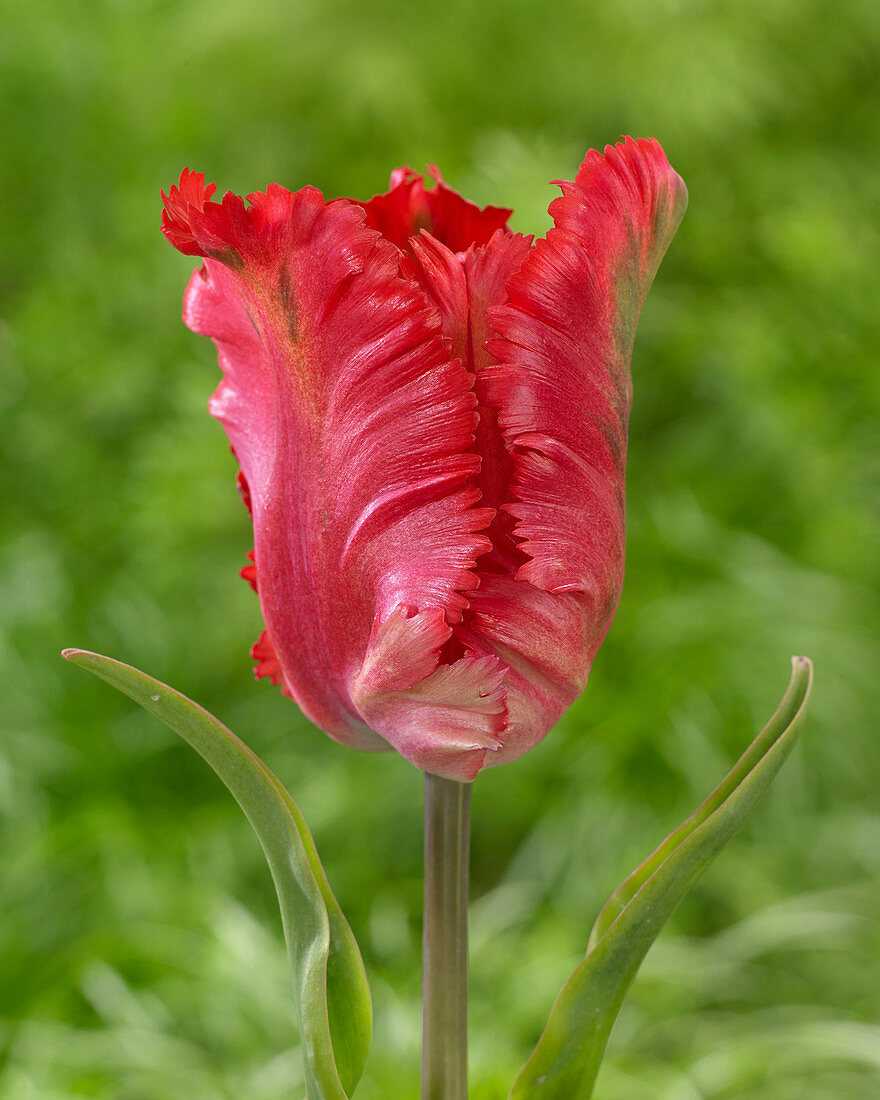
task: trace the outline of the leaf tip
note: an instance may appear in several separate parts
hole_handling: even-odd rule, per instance
[[[100,655],[87,650],[76,648],[66,648],[61,651],[61,655],[64,659],[80,665],[86,664],[90,658],[98,658]]]
[[[798,656],[796,655],[791,657],[792,665],[792,681],[798,680],[800,683],[804,684],[802,706],[804,708],[812,688],[814,675],[814,667],[810,658],[805,656]]]
[[[102,667],[119,663],[92,651],[76,648],[66,648],[61,651],[61,657],[73,664],[94,673],[99,674]]]

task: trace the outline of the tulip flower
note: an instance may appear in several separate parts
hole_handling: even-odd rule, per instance
[[[163,233],[180,252],[206,258],[185,291],[185,324],[215,341],[224,378],[209,402],[239,461],[241,491],[254,519],[254,564],[243,571],[258,592],[266,629],[253,649],[257,673],[282,686],[311,720],[339,742],[363,749],[394,748],[424,772],[469,783],[482,768],[514,760],[538,742],[581,692],[618,604],[624,569],[624,485],[632,344],[641,305],[686,205],[686,189],[656,141],[627,139],[601,154],[592,150],[549,208],[555,226],[538,242],[508,229],[508,209],[475,206],[450,189],[432,167],[433,185],[407,167],[393,172],[389,191],[366,202],[326,199],[312,186],[293,192],[275,184],[245,200],[231,193],[215,202],[202,174],[185,171],[165,199]]]

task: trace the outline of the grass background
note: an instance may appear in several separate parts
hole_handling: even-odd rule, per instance
[[[447,0],[441,7],[347,0],[3,0],[0,42],[0,447],[3,453],[0,570],[0,1098],[48,1100],[85,1096],[126,1100],[272,1100],[301,1094],[301,1073],[275,899],[254,838],[222,786],[175,736],[57,656],[69,644],[111,653],[169,681],[220,715],[266,759],[299,800],[366,958],[377,1016],[373,1053],[358,1098],[410,1100],[417,1080],[421,776],[401,759],[351,753],[310,727],[275,689],[252,682],[246,648],[259,630],[257,601],[235,574],[252,543],[223,435],[204,408],[218,376],[212,347],[182,328],[179,298],[192,265],[158,234],[158,193],[188,164],[241,193],[276,181],[363,197],[383,188],[394,164],[438,161],[450,182],[475,200],[514,206],[516,229],[543,232],[552,178],[572,176],[585,150],[628,133],[657,136],[690,187],[691,206],[647,303],[634,356],[636,400],[631,429],[628,574],[621,608],[585,695],[548,739],[518,764],[483,775],[475,786],[472,945],[472,1096],[505,1096],[609,891],[712,787],[773,708],[786,683],[790,653],[812,655],[818,677],[805,740],[750,823],[685,902],[644,966],[613,1036],[596,1100],[839,1100],[880,1095],[880,738],[878,732],[878,235],[880,8],[873,0],[621,0],[620,4]]]

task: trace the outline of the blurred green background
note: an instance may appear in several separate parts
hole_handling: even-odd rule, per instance
[[[302,1092],[285,956],[270,881],[248,826],[219,782],[173,734],[57,655],[74,644],[128,660],[195,697],[244,736],[293,790],[367,959],[377,1027],[361,1100],[411,1100],[417,1079],[422,776],[400,759],[343,750],[306,723],[276,689],[253,681],[246,649],[259,632],[258,602],[236,575],[252,542],[223,434],[204,409],[218,376],[213,349],[180,323],[180,296],[192,265],[159,235],[159,194],[187,164],[241,193],[278,182],[364,198],[383,188],[393,165],[437,161],[452,184],[477,201],[514,206],[517,230],[544,232],[551,179],[573,175],[585,150],[628,133],[657,136],[689,186],[692,204],[646,305],[634,360],[627,581],[620,610],[584,697],[549,738],[519,763],[481,776],[474,792],[471,1094],[478,1100],[505,1096],[609,891],[709,790],[771,712],[787,681],[792,652],[814,657],[817,682],[805,738],[751,822],[691,894],[645,964],[613,1036],[596,1100],[834,1100],[880,1096],[880,783],[878,595],[878,233],[880,8],[874,0],[622,0],[619,4],[449,0],[438,6],[347,0],[3,0],[0,42],[0,445],[3,455],[0,573],[0,1097],[7,1100],[97,1097],[119,1100],[277,1100]]]

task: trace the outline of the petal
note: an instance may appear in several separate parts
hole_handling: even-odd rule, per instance
[[[488,344],[499,364],[488,369],[489,399],[499,410],[499,420],[515,462],[514,501],[509,507],[523,551],[529,558],[517,576],[549,592],[580,592],[586,596],[595,630],[603,633],[616,605],[622,581],[624,542],[624,479],[627,427],[631,395],[629,365],[636,324],[649,285],[685,209],[686,190],[656,141],[627,139],[601,154],[590,150],[574,183],[561,183],[563,195],[550,205],[555,225],[508,284],[509,303],[491,313],[498,337]]]
[[[684,189],[655,142],[629,142],[605,154],[589,153],[575,184],[563,184],[563,197],[550,206],[557,225],[507,280],[507,304],[487,310],[498,335],[487,344],[500,363],[477,370],[477,392],[481,405],[494,406],[514,468],[508,500],[501,505],[515,523],[519,563],[511,556],[495,559],[508,567],[491,571],[479,561],[480,587],[469,595],[469,607],[455,633],[464,649],[477,655],[494,655],[507,666],[507,720],[503,747],[485,761],[488,766],[509,761],[536,744],[585,687],[591,664],[612,620],[622,583],[624,550],[624,470],[629,399],[629,361],[636,319],[651,279],[683,209]],[[500,499],[486,486],[487,505]],[[489,531],[498,546],[497,519]]]
[[[263,631],[257,641],[252,647],[250,653],[255,663],[254,674],[257,679],[265,677],[270,679],[271,683],[282,688],[283,694],[292,695],[285,681],[282,669],[267,631]]]
[[[422,176],[405,166],[392,172],[389,191],[361,204],[367,213],[367,223],[403,251],[407,249],[409,239],[424,229],[454,252],[463,252],[473,245],[485,245],[498,229],[505,228],[512,210],[490,206],[481,209],[463,198],[444,183],[437,167],[429,166],[436,185],[428,189]]]
[[[451,664],[438,664],[440,649],[451,633],[440,613],[433,609],[411,616],[402,604],[374,624],[368,656],[354,686],[353,697],[367,721],[405,757],[422,770],[463,782],[472,782],[488,755],[501,749],[507,713],[504,684],[507,668],[494,656],[462,658]]]
[[[509,501],[513,474],[512,459],[498,423],[497,410],[492,403],[487,372],[491,359],[485,344],[492,334],[491,311],[506,300],[506,284],[522,267],[531,252],[532,238],[520,235],[502,234],[499,230],[485,247],[470,250],[464,260],[469,298],[469,363],[475,374],[475,389],[480,417],[476,435],[476,448],[483,459],[477,483],[485,504],[498,510],[487,535],[492,539],[495,559],[503,562],[506,568],[517,567],[525,560],[511,537],[513,524],[510,516],[500,509]]]
[[[522,266],[530,251],[531,239],[498,229],[486,245],[457,254],[425,231],[410,241],[411,255],[404,263],[404,270],[421,285],[440,314],[443,333],[451,342],[453,351],[474,375],[479,419],[473,448],[480,456],[480,468],[472,480],[480,491],[483,504],[496,510],[487,534],[492,542],[491,558],[503,560],[506,567],[523,564],[524,560],[511,539],[512,519],[499,509],[508,500],[513,471],[512,460],[497,422],[497,410],[490,405],[484,371],[491,361],[484,344],[492,331],[488,311],[506,301],[506,283]],[[478,566],[478,573],[489,564],[483,560]]]
[[[186,255],[202,255],[201,250],[194,237],[189,222],[189,213],[192,208],[201,211],[216,189],[216,184],[205,185],[204,173],[193,173],[186,167],[182,172],[178,186],[170,186],[168,195],[161,191],[164,206],[162,218],[162,228],[165,235],[173,245]]]
[[[255,562],[255,555],[254,551],[249,551],[247,556],[250,560],[249,564],[240,570],[240,576],[248,582],[254,592],[258,591],[256,567]]]
[[[605,634],[595,633],[587,616],[584,597],[576,593],[548,593],[510,574],[482,574],[480,589],[470,594],[470,607],[463,623],[454,630],[467,651],[477,655],[494,656],[508,669],[505,677],[507,716],[501,749],[484,761],[488,767],[514,760],[538,743],[585,688],[592,660]]]
[[[249,515],[252,519],[253,513],[251,502],[249,486],[245,477],[240,469],[237,473],[236,482],[237,488]]]
[[[362,209],[343,200],[327,204],[312,187],[293,194],[273,184],[265,194],[251,195],[249,209],[235,196],[173,210],[175,235],[191,239],[212,256],[190,281],[183,313],[189,327],[215,340],[224,377],[209,406],[225,428],[242,469],[254,521],[256,580],[268,634],[258,643],[260,664],[272,675],[270,644],[287,687],[311,719],[340,741],[374,749],[384,744],[369,728],[376,698],[403,693],[435,721],[446,706],[454,711],[482,677],[477,699],[493,698],[498,670],[486,663],[437,678],[436,640],[430,631],[409,638],[413,648],[398,655],[405,673],[393,689],[371,690],[357,676],[377,659],[370,642],[375,620],[386,621],[399,604],[448,628],[468,605],[463,593],[477,585],[473,562],[491,545],[481,532],[492,518],[491,510],[474,507],[480,492],[469,483],[480,462],[472,447],[476,420],[472,378],[460,362],[450,359],[437,314],[417,287],[398,276],[399,252],[365,224]],[[473,755],[473,740],[457,740],[440,732],[444,758]],[[395,728],[383,719],[380,732],[394,743]],[[481,701],[473,721],[486,725]]]
[[[594,652],[602,638],[593,638],[582,595],[548,593],[515,576],[527,559],[512,537],[513,518],[500,508],[508,501],[514,464],[497,423],[497,411],[489,405],[485,372],[491,360],[484,345],[492,330],[488,312],[506,300],[506,284],[529,257],[531,240],[498,231],[487,245],[456,255],[425,231],[411,243],[412,256],[405,269],[420,283],[440,312],[444,334],[475,375],[480,420],[474,445],[483,460],[475,480],[485,503],[498,509],[487,532],[492,541],[492,550],[478,560],[479,587],[468,594],[469,604],[446,647],[446,656],[467,654],[495,660],[507,670],[504,678],[506,713],[498,750],[486,754],[481,766],[492,766],[514,759],[535,745],[583,690]]]

